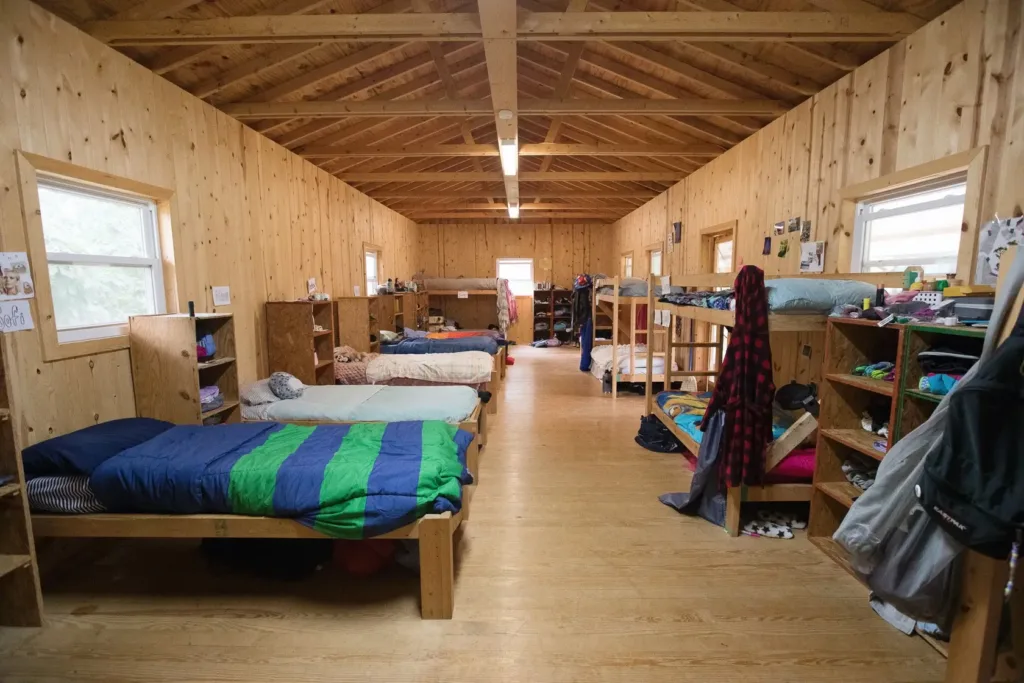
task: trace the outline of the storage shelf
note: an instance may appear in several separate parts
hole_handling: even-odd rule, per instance
[[[235,362],[236,358],[228,356],[218,358],[208,361],[201,361],[197,364],[199,370],[220,366]]]
[[[818,548],[826,555],[845,570],[852,576],[862,583],[864,582],[859,575],[854,571],[847,551],[829,536],[823,536],[821,537],[809,537],[809,541]]]
[[[335,362],[332,357],[331,359],[318,362],[316,365],[316,367],[318,370],[333,364]]]
[[[894,383],[862,376],[847,374],[827,374],[826,379],[846,385],[855,387],[876,393],[881,395],[892,396],[894,392]]]
[[[10,555],[0,554],[0,578],[31,563],[31,555]]]
[[[324,330],[320,331],[314,331],[313,334],[314,337],[319,337],[328,335],[332,334],[332,330]]]
[[[814,484],[815,489],[819,490],[824,494],[848,508],[852,506],[855,500],[865,492],[849,482],[819,482]]]
[[[0,498],[2,498],[13,495],[17,494],[20,490],[21,486],[17,483],[8,483],[0,486]]]
[[[940,395],[914,390],[907,389],[903,392],[909,396],[922,400],[938,404],[944,397],[944,395]]]
[[[821,430],[821,434],[831,440],[844,445],[876,460],[881,460],[886,453],[876,450],[873,443],[882,438],[878,435],[863,429],[840,429],[830,428]]]
[[[239,405],[239,400],[231,400],[229,401],[225,401],[223,405],[215,409],[206,412],[202,412],[200,418],[204,420],[210,417],[215,416],[230,410]]]

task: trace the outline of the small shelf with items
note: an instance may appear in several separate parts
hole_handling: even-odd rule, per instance
[[[142,417],[151,417],[179,424],[205,424],[240,421],[239,396],[235,342],[234,320],[231,314],[171,314],[167,315],[133,316],[129,321],[129,338],[137,414]]]
[[[571,333],[572,305],[571,301],[572,291],[556,287],[551,289],[538,289],[534,291],[534,340],[558,339],[564,343],[570,340]]]
[[[334,327],[337,333],[337,343],[341,346],[348,346],[359,352],[375,352],[379,350],[382,319],[385,323],[393,318],[393,312],[382,310],[388,305],[394,306],[391,296],[353,297],[340,297],[333,302],[334,320]]]

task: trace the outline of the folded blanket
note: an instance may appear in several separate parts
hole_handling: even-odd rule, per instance
[[[395,379],[410,379],[453,384],[474,384],[486,382],[490,379],[494,363],[493,357],[484,351],[466,351],[454,353],[424,354],[404,355],[406,354],[382,355],[370,362],[366,368],[367,381],[372,384],[383,383]]]

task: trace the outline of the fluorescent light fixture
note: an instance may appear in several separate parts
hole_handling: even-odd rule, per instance
[[[513,176],[517,175],[518,165],[518,149],[516,139],[501,139],[499,142],[499,155],[504,176]]]
[[[518,203],[508,203],[508,212],[509,218],[514,219],[518,219],[520,215],[520,208]]]

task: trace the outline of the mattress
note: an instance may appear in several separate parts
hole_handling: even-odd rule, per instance
[[[257,406],[242,406],[243,419],[251,421],[266,421],[359,422],[363,421],[388,422],[439,420],[454,424],[464,421],[472,414],[478,403],[477,391],[465,386],[400,387],[373,385],[337,386],[307,386],[301,398],[285,400]]]
[[[459,291],[480,290],[497,290],[497,278],[425,278],[423,282],[424,286],[428,293],[432,290],[455,290]]]
[[[498,351],[499,345],[496,340],[489,337],[476,336],[457,339],[427,339],[423,338],[405,339],[393,344],[381,344],[381,354],[432,354],[451,353],[471,351],[481,351],[494,356]]]
[[[490,380],[494,364],[494,357],[482,351],[467,351],[458,353],[382,355],[369,362],[365,376],[370,384],[383,384],[395,379],[408,379],[447,384],[478,384]]]
[[[594,347],[591,353],[591,372],[597,379],[602,379],[605,371],[611,368],[612,360],[612,345],[604,344]],[[643,344],[637,344],[634,360],[634,373],[645,373],[647,365],[647,347]],[[618,361],[619,373],[628,373],[630,366],[629,357],[630,345],[618,345]],[[653,374],[662,374],[664,370],[664,356],[654,356]]]

